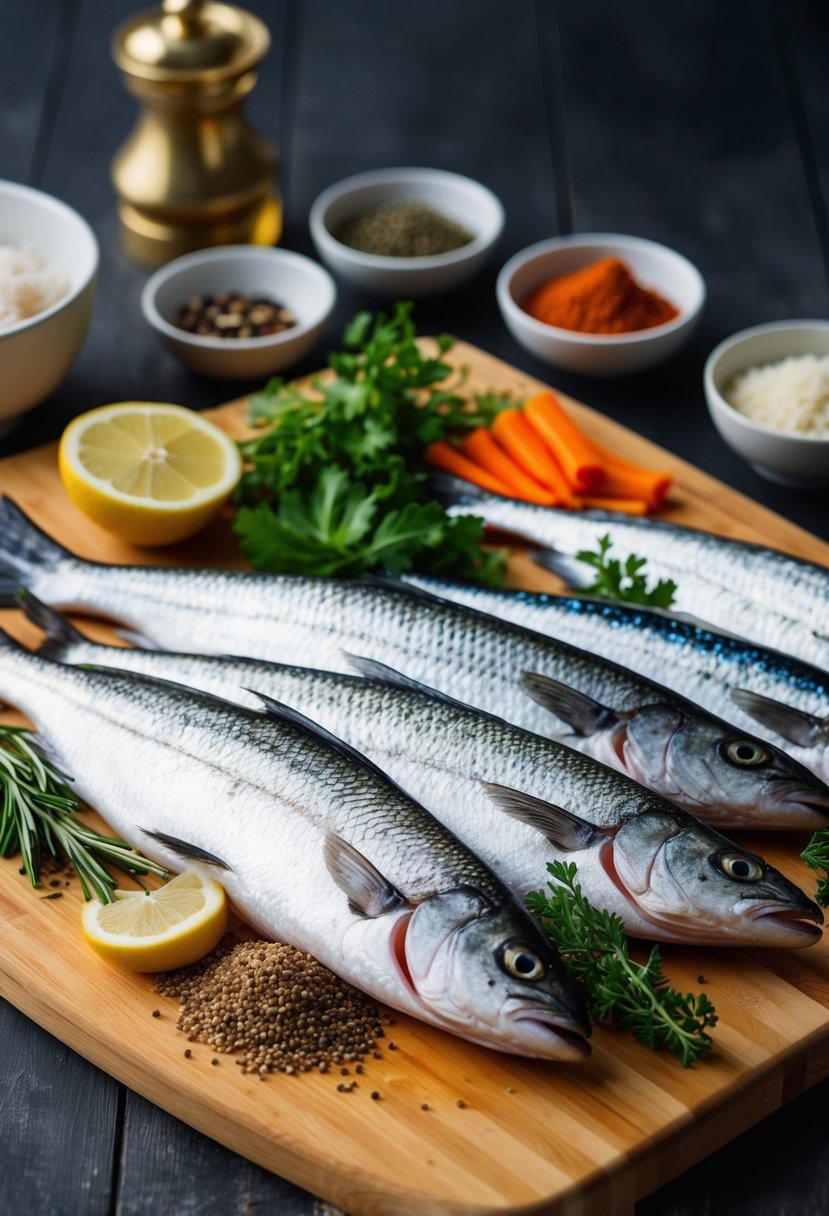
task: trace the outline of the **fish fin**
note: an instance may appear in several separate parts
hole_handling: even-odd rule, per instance
[[[267,715],[296,729],[313,739],[323,741],[343,756],[379,778],[386,784],[400,790],[400,786],[389,777],[380,767],[350,744],[297,710],[255,689],[245,688],[246,691],[259,698]]]
[[[548,710],[565,723],[577,734],[586,737],[612,726],[620,719],[613,711],[587,695],[555,679],[536,672],[523,671],[520,682],[523,691],[541,706]]]
[[[415,691],[429,696],[430,698],[454,705],[462,704],[449,695],[420,682],[377,660],[343,651],[342,653],[356,673],[365,678],[372,679],[396,688]]]
[[[592,585],[594,580],[590,567],[585,563],[578,560],[573,554],[563,553],[551,547],[532,547],[527,550],[527,556],[538,565],[562,578],[572,588],[585,589]]]
[[[37,648],[37,653],[47,659],[58,660],[67,647],[80,643],[86,644],[90,640],[85,637],[57,610],[45,604],[27,589],[21,588],[18,592],[16,599],[17,606],[24,612],[28,619],[46,634],[46,640]]]
[[[326,867],[337,885],[348,897],[348,905],[351,911],[366,918],[375,918],[400,908],[407,902],[400,892],[383,876],[369,860],[352,845],[333,832],[329,832],[325,838],[323,853]]]
[[[521,791],[484,781],[482,785],[485,791],[500,809],[512,817],[538,831],[547,838],[554,847],[567,851],[576,851],[591,846],[600,830],[594,825],[574,814],[555,805]]]
[[[746,689],[731,689],[730,695],[731,700],[760,725],[771,729],[792,743],[806,747],[813,746],[829,736],[829,719],[816,716]]]
[[[473,506],[484,501],[489,497],[498,497],[485,491],[471,483],[446,472],[433,469],[427,475],[427,485],[430,495],[445,505]]]
[[[198,846],[171,835],[157,830],[141,829],[143,835],[173,852],[184,860],[209,864],[226,871],[231,871],[232,867],[222,859]]]
[[[418,586],[412,585],[394,576],[377,574],[366,576],[358,581],[362,584],[381,592],[388,591],[402,594],[409,598],[418,599],[432,603],[438,598],[426,589]]]
[[[68,551],[46,534],[8,497],[0,495],[0,607],[16,607],[15,597],[19,589],[31,585],[40,571],[52,569],[64,558],[70,555]]]

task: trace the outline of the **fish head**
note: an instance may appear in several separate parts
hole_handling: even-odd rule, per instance
[[[585,1038],[591,1033],[583,998],[568,980],[559,957],[528,914],[515,903],[496,904],[474,888],[462,887],[440,893],[418,904],[407,925],[404,946],[405,966],[417,997],[455,1033],[485,1045],[516,1054],[558,1060],[579,1059],[590,1052]]]
[[[706,944],[746,944],[789,947],[808,946],[820,939],[824,913],[803,891],[762,858],[735,844],[682,810],[667,809],[647,811],[627,818],[606,843],[604,865],[642,918],[663,936]]]
[[[714,718],[683,713],[673,707],[653,706],[628,723],[623,749],[627,773],[708,822],[727,828],[812,829],[829,825],[829,787],[803,765],[773,745],[749,734],[744,734]]]

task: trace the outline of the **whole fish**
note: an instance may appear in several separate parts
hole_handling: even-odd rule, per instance
[[[623,772],[709,822],[732,826],[822,827],[829,811],[829,788],[778,749],[711,716],[653,682],[572,646],[399,585],[223,571],[103,565],[78,559],[42,533],[7,499],[0,500],[0,601],[15,602],[11,589],[24,586],[52,607],[77,607],[122,620],[162,650],[238,654],[349,673],[348,653],[378,660],[421,682],[529,730],[553,736]]]
[[[701,621],[829,670],[829,569],[760,545],[737,541],[666,521],[602,511],[575,511],[543,507],[491,495],[466,482],[439,473],[433,480],[436,494],[448,504],[449,514],[474,512],[489,526],[516,536],[534,546],[533,559],[562,576],[575,589],[593,584],[592,568],[575,558],[579,550],[596,550],[599,538],[608,533],[613,543],[612,555],[625,559],[631,552],[647,559],[649,575],[654,579],[671,578],[676,584],[675,609]]]
[[[821,910],[777,871],[675,806],[611,769],[555,743],[427,690],[372,661],[355,660],[365,677],[329,673],[241,658],[189,655],[105,646],[89,641],[53,611],[27,598],[26,610],[50,635],[39,653],[62,662],[111,666],[179,682],[257,708],[265,697],[295,707],[369,757],[481,857],[519,898],[544,885],[547,863],[557,858],[576,861],[580,884],[588,900],[619,915],[630,934],[676,942],[789,946],[811,945],[820,935]]]
[[[821,778],[829,782],[829,673],[798,659],[665,612],[633,604],[598,599],[486,588],[470,584],[407,574],[405,582],[462,605],[469,606],[582,648],[641,674],[657,670],[664,685],[741,729],[758,729]]]
[[[261,932],[307,950],[344,979],[390,1005],[475,1042],[509,1052],[549,1059],[573,1059],[585,1054],[588,1029],[582,999],[566,979],[560,961],[531,918],[490,870],[426,811],[353,750],[287,709],[276,720],[190,689],[119,672],[73,668],[33,655],[0,633],[0,694],[33,719],[64,771],[76,778],[78,791],[124,838],[178,870],[186,862],[217,877],[244,917]]]

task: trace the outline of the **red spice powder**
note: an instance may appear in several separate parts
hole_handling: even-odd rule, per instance
[[[658,294],[643,287],[635,280],[625,263],[620,258],[608,257],[569,274],[549,280],[534,291],[522,307],[533,317],[547,324],[580,332],[601,334],[626,333],[652,328],[675,318],[680,313],[677,308]]]

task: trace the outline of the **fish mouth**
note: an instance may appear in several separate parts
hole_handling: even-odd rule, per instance
[[[558,1047],[555,1058],[565,1058],[565,1054],[574,1058],[584,1058],[591,1054],[591,1046],[577,1029],[566,1027],[559,1023],[549,1022],[530,1015],[523,1017],[514,1017],[514,1022],[521,1025],[523,1029],[529,1030],[533,1039],[538,1039],[540,1044],[547,1042]],[[565,1051],[561,1051],[562,1043]]]
[[[523,1050],[532,1049],[535,1055],[544,1057],[580,1059],[590,1055],[591,1047],[587,1041],[592,1029],[588,1017],[569,1017],[565,1014],[558,1014],[542,1005],[529,1002],[523,996],[516,1008],[507,1014],[510,1021],[520,1028],[521,1037],[524,1043]]]
[[[809,902],[803,907],[783,907],[779,904],[763,903],[754,908],[747,908],[746,914],[750,920],[762,927],[765,935],[769,930],[775,939],[784,940],[786,945],[795,947],[813,944],[822,936],[822,927],[825,918],[822,909],[816,904]],[[775,940],[763,944],[776,944]]]

